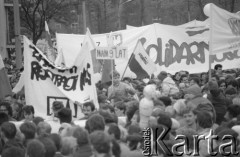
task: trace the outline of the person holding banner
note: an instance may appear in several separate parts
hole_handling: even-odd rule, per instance
[[[120,97],[127,98],[128,96],[128,94],[133,95],[137,92],[130,86],[125,83],[121,82],[120,80],[120,76],[119,71],[118,73],[115,69],[113,72],[113,74],[110,74],[111,79],[113,79],[113,85],[111,85],[108,89],[108,99],[112,100],[113,99],[117,96]]]

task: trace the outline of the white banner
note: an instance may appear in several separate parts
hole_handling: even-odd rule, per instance
[[[174,26],[158,24],[153,24],[151,25],[113,32],[112,34],[121,34],[114,38],[114,43],[118,43],[118,45],[126,46],[128,49],[128,57],[130,57],[138,40],[140,40],[144,47],[146,51],[157,66],[157,70],[154,74],[158,74],[160,71],[165,70],[170,73],[174,73],[181,70],[185,70],[191,73],[208,72],[209,62],[209,35],[210,31],[207,22],[205,27],[202,22],[200,26],[193,26],[189,27],[189,25],[183,26]],[[83,41],[83,35],[61,34],[57,34],[57,42],[58,48],[63,50],[63,53],[66,60],[66,64],[72,65],[74,58],[78,53],[81,48],[79,41]],[[223,54],[212,55],[212,68],[216,64],[222,64],[224,69],[236,68],[240,66],[239,60],[240,56],[237,51],[228,51]],[[97,34],[92,36],[97,46],[106,47],[107,45],[107,36],[110,34]],[[122,75],[128,62],[125,60],[115,60],[116,68]],[[135,77],[137,76],[128,68],[124,76]]]
[[[24,40],[24,77],[26,103],[34,106],[36,114],[37,115],[45,118],[51,115],[51,107],[53,102],[57,100],[63,102],[65,106],[71,108],[73,117],[78,118],[82,116],[81,107],[74,102],[78,102],[83,103],[87,101],[93,100],[97,109],[98,105],[95,83],[93,80],[93,68],[91,56],[88,47],[86,43],[80,51],[79,56],[75,57],[76,61],[72,67],[67,69],[55,67],[52,63],[50,63],[40,50],[37,48],[25,37]]]
[[[212,49],[212,54],[221,53],[232,51],[236,50],[236,53],[240,48],[240,17],[239,15],[235,13],[231,13],[223,9],[222,9],[215,5],[211,3],[210,6],[210,18],[211,24],[210,22],[211,30],[211,37],[210,37]]]

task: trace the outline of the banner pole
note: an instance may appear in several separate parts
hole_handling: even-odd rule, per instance
[[[114,88],[113,79],[114,79],[113,76],[114,67],[113,63],[114,65],[114,60],[112,58],[111,63],[112,61],[111,67],[112,65],[112,93],[114,93]],[[114,99],[111,100],[112,105],[114,105]]]
[[[132,54],[127,64],[122,76],[121,80],[123,80],[123,78],[128,67],[130,62],[131,62],[132,58],[133,58],[133,54]]]
[[[212,26],[213,22],[211,21],[213,20],[212,17],[213,19],[212,14],[212,4],[210,4],[210,33],[209,48],[209,82],[211,79],[211,74],[212,76],[211,72],[212,74],[211,70],[212,72],[211,67],[212,62],[211,62],[212,48],[212,31],[213,33]]]

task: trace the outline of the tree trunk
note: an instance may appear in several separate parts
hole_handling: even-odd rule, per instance
[[[200,15],[201,19],[199,20],[203,20],[207,17],[206,16],[203,11],[203,7],[202,0],[198,0],[198,5],[200,9],[200,11],[201,17]]]
[[[104,32],[108,31],[107,30],[107,11],[106,0],[102,1],[104,2]]]
[[[231,5],[230,12],[234,12],[235,8],[235,0],[231,0]]]
[[[141,7],[140,5],[141,8],[140,15],[141,22],[141,26],[144,25],[145,21],[144,20],[144,10],[145,12],[144,7],[144,0],[141,0],[140,3]]]

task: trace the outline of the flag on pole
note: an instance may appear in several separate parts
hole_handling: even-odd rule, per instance
[[[53,42],[52,44],[51,36],[47,22],[45,20],[45,27],[46,35],[46,39],[48,43],[49,46],[52,47],[53,47]]]
[[[229,12],[211,3],[204,6],[208,9],[207,9],[210,15],[209,14],[210,20],[210,53],[213,54],[221,53],[238,50],[240,49],[240,17],[238,14]],[[206,7],[208,5],[210,7]]]
[[[101,71],[102,66],[102,62],[101,60],[97,60],[96,57],[96,46],[94,40],[92,38],[90,30],[87,27],[87,31],[83,41],[83,45],[87,43],[91,53],[93,65],[93,69],[94,73],[100,73]]]
[[[4,98],[6,95],[10,94],[10,95],[12,94],[12,90],[10,84],[5,68],[1,55],[0,56],[0,84],[1,82],[0,89],[0,99]]]
[[[148,77],[152,74],[157,70],[156,67],[155,63],[151,60],[149,56],[146,52],[143,46],[140,41],[138,41],[136,46],[129,60],[129,66],[130,70],[136,74],[137,76],[137,78],[142,79]]]

